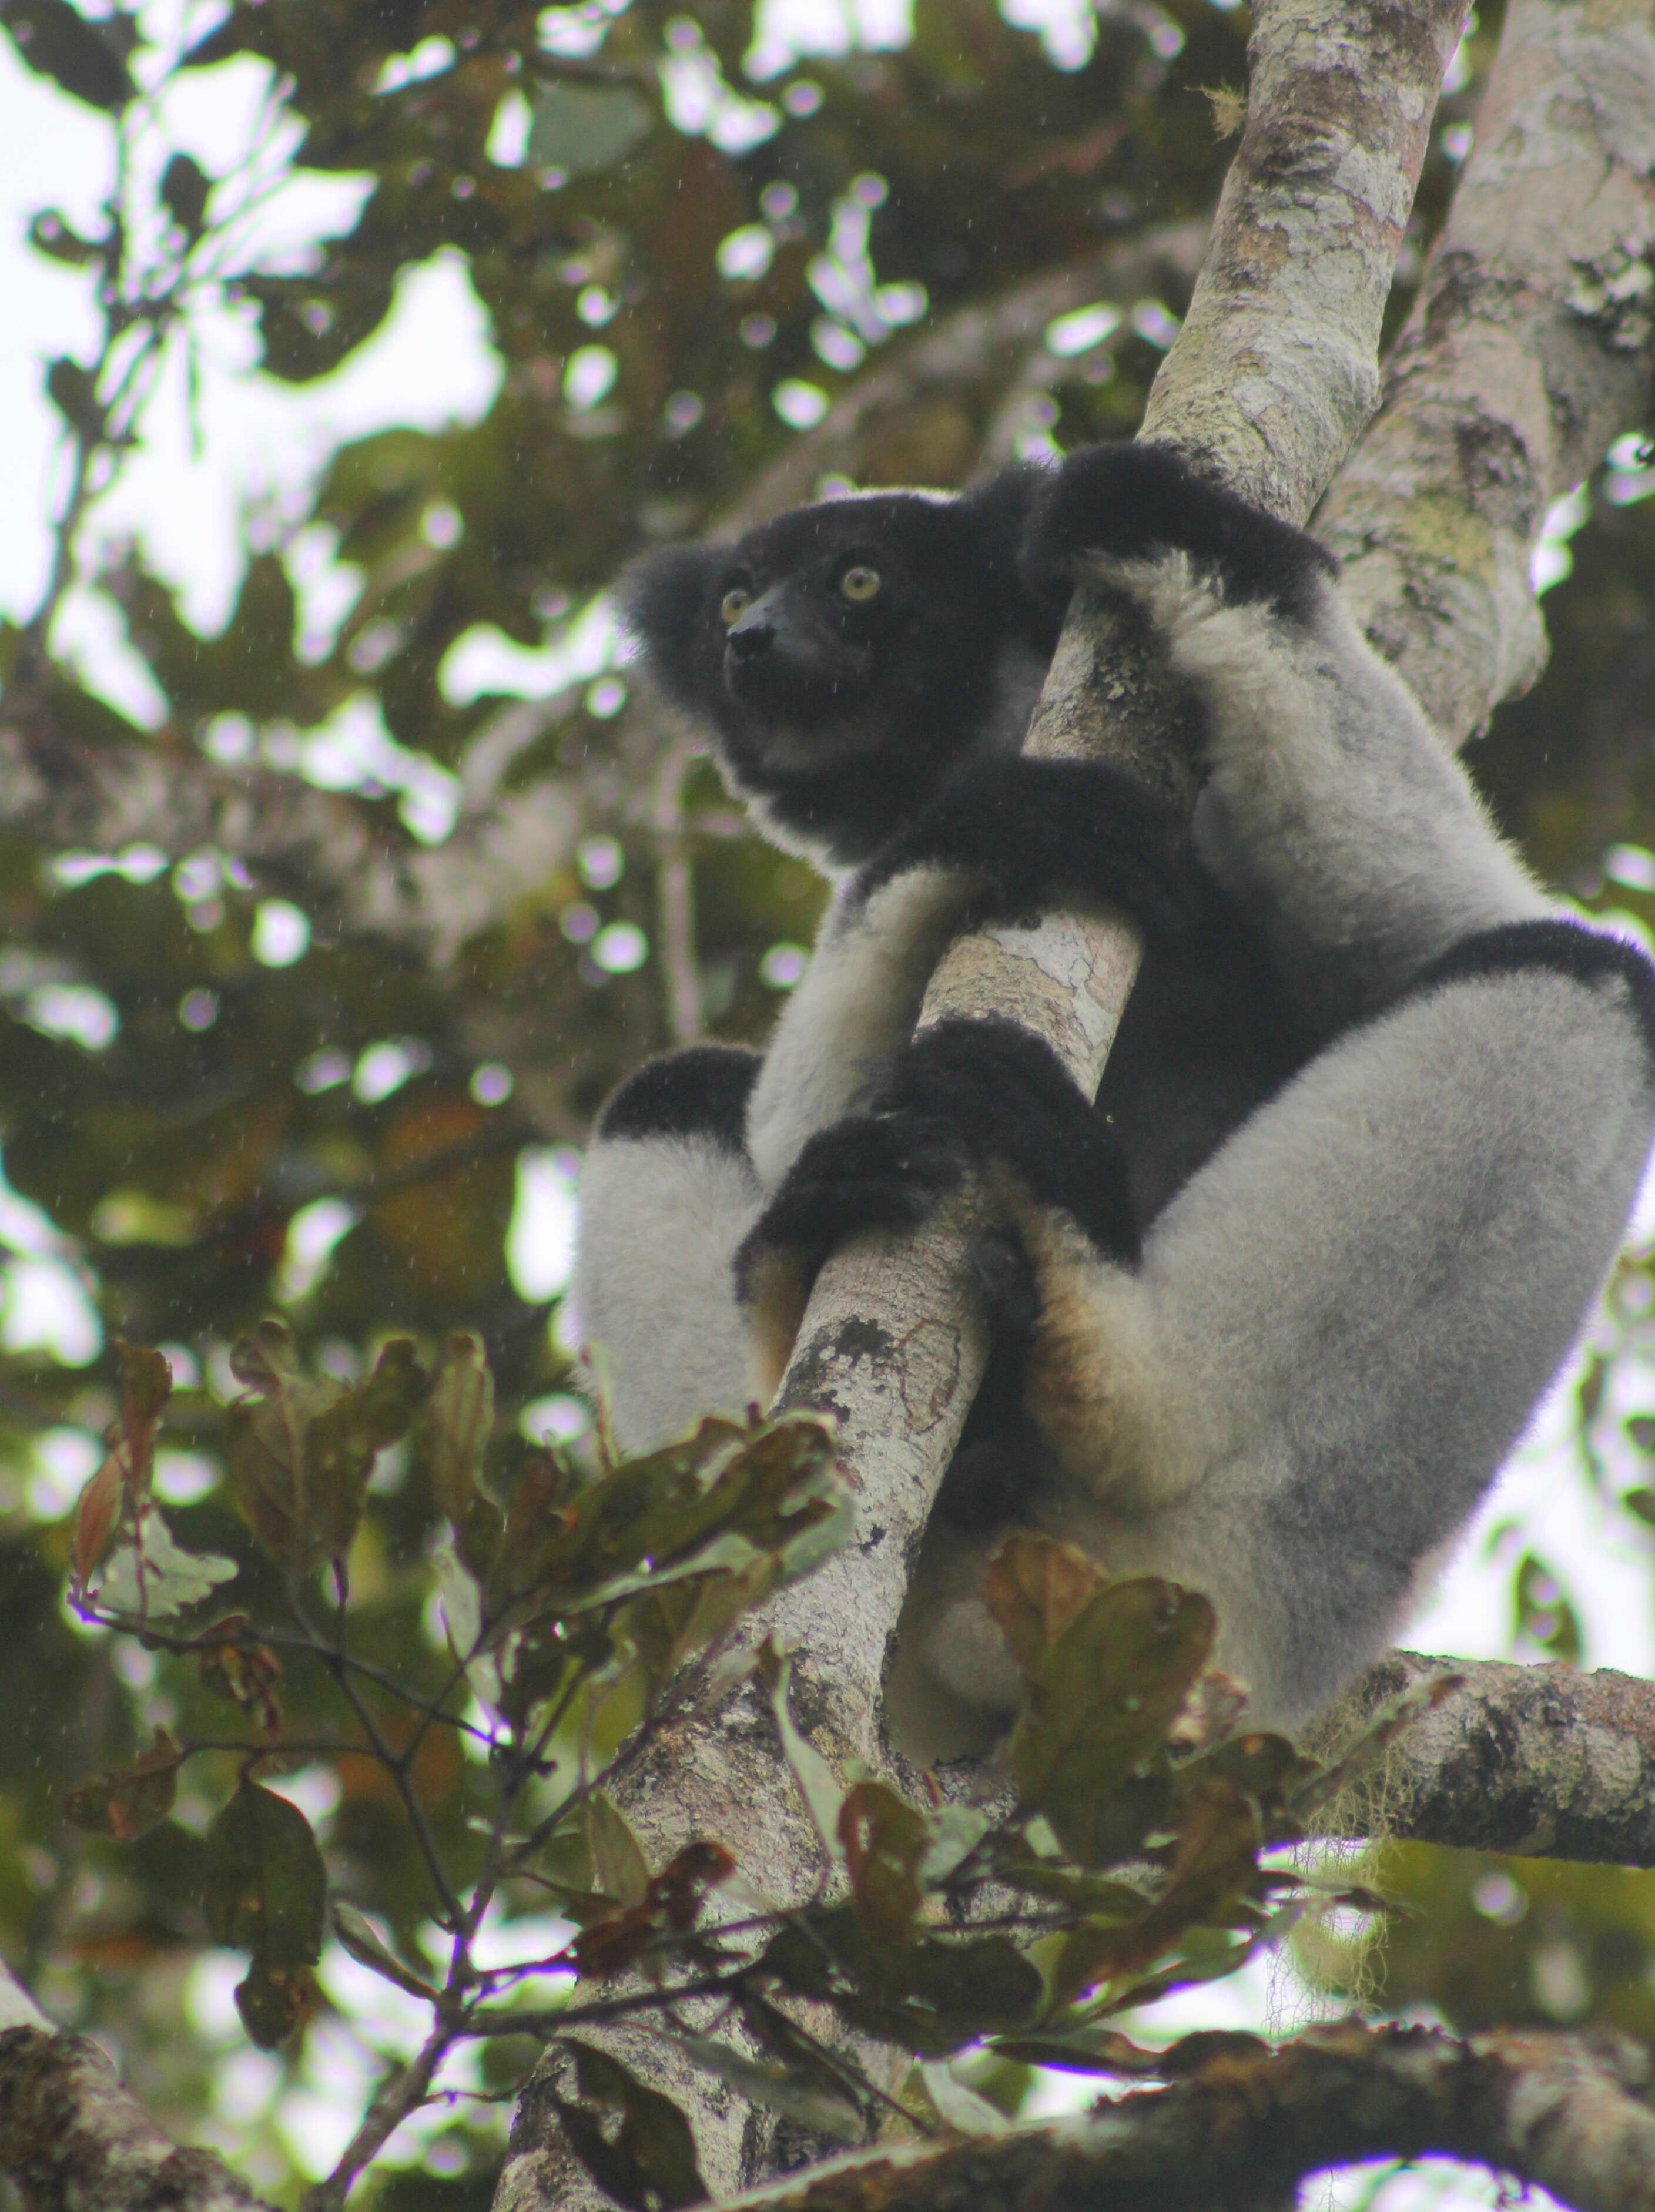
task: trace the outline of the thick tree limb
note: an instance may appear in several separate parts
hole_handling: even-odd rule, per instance
[[[210,2151],[179,2147],[165,2136],[122,2086],[107,2056],[88,2039],[21,2024],[0,2027],[0,2171],[15,2182],[29,2212],[273,2212]],[[0,2008],[0,2020],[15,2017],[15,2007]]]
[[[1331,1808],[1330,1826],[1341,1835],[1377,1834],[1502,1852],[1655,1868],[1655,1684],[1607,1669],[1583,1673],[1562,1666],[1451,1662],[1396,1650],[1345,1696],[1324,1725],[1329,1740],[1344,1735],[1411,1686],[1439,1676],[1449,1668],[1463,1677],[1463,1687],[1402,1732],[1371,1784],[1360,1784]]]
[[[1317,516],[1317,532],[1345,560],[1345,590],[1378,647],[1402,668],[1448,742],[1461,744],[1503,698],[1528,688],[1544,664],[1546,639],[1529,584],[1530,557],[1549,506],[1591,472],[1615,437],[1647,422],[1655,356],[1655,24],[1643,0],[1608,0],[1586,9],[1568,0],[1511,0],[1469,161],[1408,325],[1388,363],[1386,401]]]
[[[1327,2166],[1388,2156],[1451,2155],[1544,2187],[1578,2212],[1647,2212],[1655,2206],[1655,2115],[1628,2093],[1647,2086],[1647,2059],[1628,2044],[1596,2050],[1579,2038],[1504,2032],[1461,2040],[1424,2028],[1369,2029],[1350,2021],[1313,2030],[1272,2052],[1246,2038],[1194,2036],[1182,2048],[1190,2062],[1210,2051],[1191,2078],[1100,2106],[1085,2119],[949,2145],[907,2147],[844,2159],[739,2198],[729,2212],[955,2212],[968,2204],[1055,2212],[1210,2212],[1213,2206],[1290,2206],[1300,2179]]]

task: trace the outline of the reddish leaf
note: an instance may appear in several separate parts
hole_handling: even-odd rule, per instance
[[[63,1801],[66,1817],[78,1827],[126,1843],[145,1833],[169,1816],[175,1799],[177,1774],[182,1759],[179,1746],[165,1729],[156,1729],[152,1746],[128,1769],[67,1791]]]

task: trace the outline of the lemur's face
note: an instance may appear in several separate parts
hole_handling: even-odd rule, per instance
[[[727,778],[781,838],[840,860],[861,856],[982,733],[1003,619],[1003,589],[979,528],[945,496],[905,492],[850,496],[791,511],[729,546],[678,547],[644,558],[623,586],[623,614],[667,694],[707,727]]]
[[[801,509],[748,535],[721,566],[714,617],[721,658],[720,681],[727,712],[720,720],[735,768],[784,775],[811,773],[880,752],[894,737],[893,718],[929,658],[918,614],[928,515],[917,500],[870,495]]]

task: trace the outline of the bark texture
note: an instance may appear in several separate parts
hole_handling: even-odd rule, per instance
[[[29,2212],[272,2212],[272,2208],[240,2183],[212,2152],[179,2147],[167,2137],[123,2087],[106,2053],[87,2039],[21,2026],[0,2030],[0,2171],[15,2182]]]
[[[1655,20],[1643,0],[1511,0],[1469,161],[1409,321],[1389,361],[1384,405],[1317,517],[1317,533],[1345,559],[1345,591],[1378,647],[1401,666],[1449,743],[1463,744],[1503,698],[1529,688],[1544,664],[1546,638],[1529,584],[1530,556],[1549,506],[1590,474],[1615,437],[1647,422],[1655,331]]]
[[[1463,1686],[1407,1729],[1389,1751],[1382,1770],[1331,1808],[1331,1824],[1341,1835],[1374,1834],[1483,1850],[1644,1868],[1655,1867],[1655,1685],[1607,1668],[1583,1674],[1562,1666],[1449,1662],[1401,1650],[1391,1654],[1347,1695],[1327,1724],[1329,1735],[1346,1732],[1414,1686],[1441,1675],[1451,1665]]]
[[[1496,2033],[1461,2041],[1426,2028],[1368,2029],[1354,2021],[1312,2031],[1272,2052],[1247,2036],[1194,2036],[1171,2055],[1195,2070],[1171,2087],[1104,2103],[1086,2119],[935,2148],[915,2146],[849,2159],[737,2199],[735,2212],[954,2212],[989,2204],[1007,2212],[1210,2211],[1214,2206],[1291,2206],[1298,2181],[1325,2166],[1387,2156],[1453,2155],[1543,2186],[1577,2212],[1646,2212],[1655,2204],[1655,2116],[1631,2094],[1647,2086],[1647,2057],[1633,2045],[1590,2047],[1584,2040],[1555,2034]]]

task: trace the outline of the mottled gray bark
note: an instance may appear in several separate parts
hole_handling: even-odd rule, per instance
[[[1080,2120],[950,2144],[903,2147],[840,2161],[741,2197],[728,2212],[956,2212],[963,2206],[1035,2206],[1044,2212],[1211,2212],[1214,2206],[1291,2207],[1299,2181],[1327,2166],[1389,2156],[1451,2155],[1546,2188],[1577,2212],[1648,2212],[1655,2204],[1655,2117],[1636,2096],[1648,2087],[1647,2054],[1624,2039],[1603,2045],[1557,2034],[1502,2032],[1459,2040],[1425,2028],[1368,2029],[1353,2021],[1311,2031],[1271,2052],[1249,2037],[1220,2037],[1220,2050],[1192,2048],[1173,2087],[1131,2094]]]
[[[96,2045],[82,2037],[22,2025],[0,2027],[0,2172],[13,2179],[29,2212],[272,2212],[272,2208],[239,2181],[214,2153],[178,2146],[161,2132],[121,2085],[109,2058]],[[15,2005],[0,2005],[0,2021],[17,2016]]]
[[[1384,404],[1316,518],[1317,532],[1344,559],[1346,591],[1377,646],[1402,667],[1449,743],[1462,744],[1503,698],[1528,688],[1544,663],[1545,634],[1529,585],[1530,557],[1549,506],[1587,476],[1617,436],[1648,422],[1655,340],[1655,21],[1645,0],[1511,0],[1469,159],[1406,329],[1388,362]]]
[[[1375,1834],[1491,1850],[1644,1868],[1655,1867],[1655,1684],[1607,1669],[1582,1673],[1562,1666],[1456,1662],[1397,1650],[1361,1680],[1323,1724],[1329,1741],[1336,1741],[1413,1686],[1451,1671],[1463,1678],[1463,1686],[1413,1724],[1391,1747],[1381,1768],[1330,1808],[1330,1827],[1342,1836]]]

